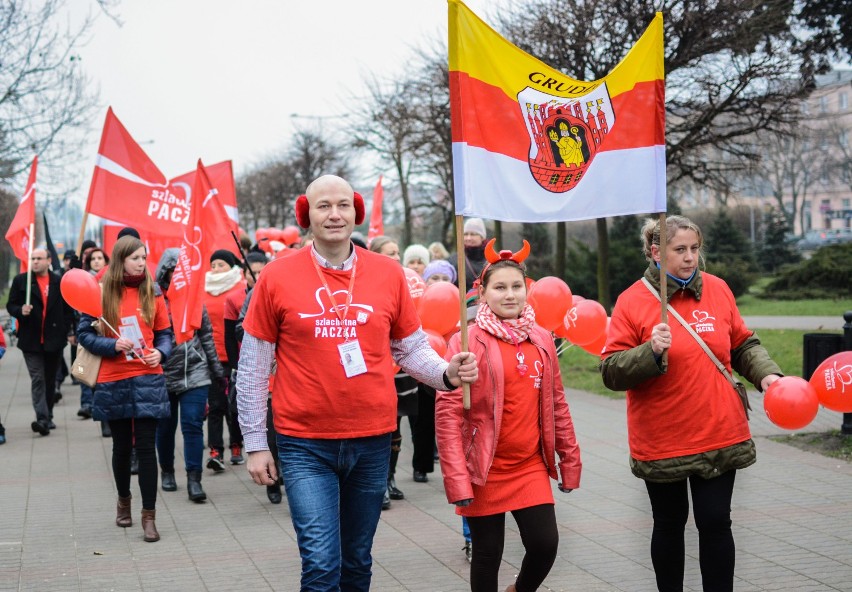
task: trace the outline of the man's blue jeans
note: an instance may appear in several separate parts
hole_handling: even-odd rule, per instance
[[[163,470],[174,470],[175,434],[179,418],[184,442],[184,459],[186,471],[201,471],[204,447],[203,430],[204,415],[208,394],[208,386],[203,386],[185,391],[179,395],[169,392],[169,396],[171,407],[171,416],[159,420],[156,436],[159,464]]]
[[[366,592],[370,589],[372,560],[371,549],[381,510],[382,499],[386,489],[390,449],[390,434],[370,437],[337,440],[305,439],[278,434],[277,439],[281,467],[292,520],[297,537],[302,562],[301,591],[321,591]]]

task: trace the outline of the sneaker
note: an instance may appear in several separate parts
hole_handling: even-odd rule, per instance
[[[233,465],[240,465],[245,462],[244,458],[242,454],[242,444],[231,444],[231,452],[230,463]]]
[[[206,467],[216,472],[223,472],[225,469],[225,465],[222,458],[222,454],[219,450],[211,449],[209,458]]]
[[[466,541],[464,546],[463,549],[465,553],[466,559],[469,563],[472,561],[472,545],[471,541]]]

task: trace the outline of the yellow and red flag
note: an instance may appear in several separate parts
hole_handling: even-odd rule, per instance
[[[28,271],[29,263],[30,241],[34,239],[30,234],[35,222],[35,212],[37,159],[37,155],[33,160],[27,184],[15,215],[5,236],[15,255],[20,261],[20,269],[22,273]]]
[[[176,343],[187,342],[201,325],[203,296],[205,283],[205,265],[209,257],[232,228],[224,208],[219,199],[217,190],[213,185],[200,159],[194,177],[193,193],[196,197],[196,202],[190,210],[188,222],[184,233],[177,264],[173,273],[168,293]]]
[[[144,236],[180,239],[188,222],[196,170],[168,180],[120,122],[110,106],[107,113],[86,207],[86,212],[135,228]],[[230,160],[206,168],[214,187],[219,191],[220,198],[236,231],[238,218],[233,175]]]
[[[382,177],[381,175],[374,189],[372,207],[370,220],[367,239],[367,246],[376,236],[384,235],[383,220],[383,196]]]
[[[527,54],[494,31],[458,0],[449,0],[449,68],[456,214],[519,222],[554,222],[666,211],[663,15],[659,12],[625,58],[605,77],[591,82],[574,80]]]

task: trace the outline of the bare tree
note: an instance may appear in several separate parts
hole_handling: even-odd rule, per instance
[[[331,145],[323,131],[322,125],[314,129],[298,129],[281,158],[268,160],[238,179],[236,185],[241,214],[250,219],[255,228],[266,226],[281,227],[294,223],[294,200],[304,192],[309,183],[322,174],[333,174],[348,178],[351,171],[345,153]]]
[[[0,3],[0,93],[0,181],[6,180],[27,169],[33,154],[49,154],[39,171],[41,178],[58,176],[69,163],[80,157],[79,147],[96,106],[96,93],[91,91],[89,83],[81,70],[80,58],[76,52],[92,22],[88,19],[76,27],[61,24],[60,14],[64,7],[64,0],[45,0],[34,7],[29,3],[14,1]]]
[[[391,177],[399,186],[399,193],[403,208],[403,228],[400,244],[409,245],[412,241],[412,215],[413,209],[412,186],[422,171],[420,158],[424,151],[423,136],[420,129],[418,115],[411,99],[416,93],[417,83],[411,79],[396,79],[388,83],[383,83],[374,78],[367,83],[369,98],[354,115],[355,119],[349,129],[352,145],[356,149],[366,151],[379,158],[377,173],[385,169],[389,163],[393,170]]]

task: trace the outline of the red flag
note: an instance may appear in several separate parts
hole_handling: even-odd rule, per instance
[[[14,218],[5,236],[15,255],[21,262],[21,272],[26,272],[29,265],[29,250],[30,242],[34,237],[30,237],[30,231],[34,224],[35,218],[35,199],[37,160],[37,155],[33,160],[27,184],[23,195]]]
[[[383,222],[383,216],[382,212],[383,196],[382,177],[381,175],[373,191],[373,201],[370,222],[367,239],[368,246],[374,237],[384,235]]]
[[[130,135],[110,108],[107,114],[89,193],[86,211],[97,216],[131,226],[143,234],[180,239],[189,220],[189,204],[191,204],[196,172],[192,171],[169,181]],[[236,195],[230,160],[206,168],[213,186],[219,190],[221,203],[225,205],[227,213],[237,229]]]
[[[177,264],[174,271],[168,293],[176,342],[183,343],[191,338],[195,330],[201,326],[201,313],[205,278],[204,265],[215,246],[230,230],[229,220],[201,160],[199,160],[192,190],[198,201],[190,209],[189,218],[184,235]]]

